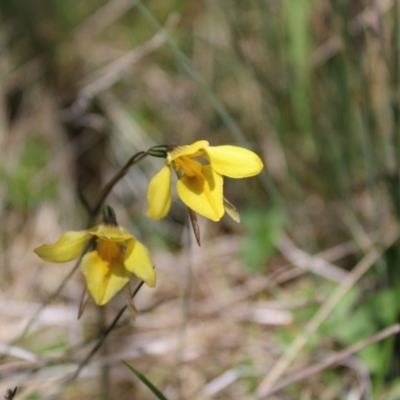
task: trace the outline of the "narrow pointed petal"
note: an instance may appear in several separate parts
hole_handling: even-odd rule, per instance
[[[62,235],[56,243],[50,245],[46,244],[39,247],[33,251],[41,258],[46,261],[56,263],[62,263],[70,261],[78,257],[82,251],[86,243],[89,239],[91,235],[86,231],[80,231],[76,232],[72,231],[68,231],[62,234]]]
[[[240,215],[238,211],[235,206],[231,203],[224,197],[223,202],[225,210],[227,213],[235,222],[240,223]]]
[[[130,274],[125,268],[122,262],[118,262],[114,259],[112,263],[101,258],[96,250],[91,252],[86,253],[82,259],[81,265],[81,269],[85,277],[86,283],[89,291],[93,297],[97,305],[104,305],[113,297],[129,282]]]
[[[223,179],[221,175],[213,170],[210,166],[203,166],[202,171],[202,176],[189,177],[184,176],[177,182],[177,191],[179,196],[183,203],[196,212],[214,221],[219,221],[224,214],[223,199]]]
[[[169,166],[165,165],[152,179],[149,184],[147,196],[149,205],[148,209],[146,214],[150,217],[154,219],[160,219],[166,216],[170,210],[171,204],[171,170]]]
[[[215,147],[209,146],[204,150],[207,158],[208,158],[213,169],[222,175],[232,178],[243,178],[256,175],[262,171],[263,164],[260,158],[253,152],[244,148],[234,146],[230,146],[216,146]]]
[[[128,242],[124,264],[126,269],[137,276],[137,277],[145,282],[149,287],[154,287],[156,283],[156,276],[147,248],[143,244],[136,240],[131,240],[133,241]]]
[[[83,314],[84,311],[86,307],[87,301],[89,297],[89,293],[87,289],[87,286],[85,285],[81,298],[81,300],[79,306],[77,319],[79,320]]]
[[[169,152],[167,157],[169,163],[176,159],[176,158],[184,156],[191,156],[195,155],[198,151],[203,149],[209,146],[209,142],[205,140],[201,140],[194,143],[188,146],[179,146],[175,147],[172,151]]]
[[[196,212],[192,210],[192,209],[188,207],[189,216],[191,223],[194,235],[195,235],[196,241],[199,247],[201,246],[200,226],[199,225]]]

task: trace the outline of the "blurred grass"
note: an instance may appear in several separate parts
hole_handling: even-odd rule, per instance
[[[159,331],[165,343],[177,336],[180,324],[186,325],[186,358],[176,357],[164,349],[159,357],[149,350],[133,364],[169,398],[245,398],[254,394],[262,380],[338,285],[323,276],[288,262],[294,258],[278,244],[284,231],[303,252],[316,255],[348,273],[373,245],[382,255],[333,310],[286,374],[318,360],[326,354],[345,348],[399,321],[400,257],[398,241],[387,249],[382,241],[383,234],[398,226],[400,203],[399,5],[394,1],[313,1],[309,0],[259,1],[167,1],[94,0],[73,4],[58,0],[0,2],[0,74],[3,84],[0,90],[1,211],[4,222],[1,234],[3,302],[15,301],[15,312],[24,323],[32,312],[26,305],[44,303],[68,270],[40,264],[30,253],[32,248],[66,230],[84,229],[85,214],[79,195],[92,203],[101,186],[133,153],[159,143],[186,144],[205,137],[213,145],[228,143],[250,147],[262,156],[266,167],[259,179],[225,182],[225,193],[243,215],[239,226],[225,218],[218,225],[201,221],[204,256],[185,251],[185,208],[176,201],[167,220],[149,222],[143,215],[148,180],[162,164],[146,160],[118,185],[110,198],[122,223],[151,245],[160,273],[157,291],[143,293],[143,315],[139,315],[137,329],[125,329],[125,338],[135,340],[137,334],[153,344]],[[281,391],[276,398],[336,398],[365,389],[371,381],[374,398],[394,398],[398,387],[400,340],[395,337],[361,351],[352,365],[331,370]],[[57,313],[49,306],[49,319],[41,319],[32,338],[16,344],[47,359],[77,345],[99,327],[91,316],[71,326],[61,322],[63,333],[48,334],[49,343],[42,347],[39,339]],[[36,367],[35,375],[10,373],[0,382],[3,393],[10,380],[21,388],[21,398],[43,398],[53,392],[74,360],[60,360],[61,375],[52,383],[45,366]],[[95,367],[61,398],[103,398]],[[126,375],[119,379],[111,372],[110,398],[148,398]],[[78,276],[67,285],[58,302],[70,319],[78,305],[82,282]],[[191,292],[189,321],[183,320],[185,306],[181,302],[187,258],[192,256],[195,280]],[[23,326],[3,309],[0,342],[11,343]],[[166,35],[164,41],[117,70],[113,69],[125,55],[150,41],[155,34]],[[119,352],[133,346],[128,339],[121,345],[117,331],[108,348]],[[236,378],[224,386],[215,380],[230,370]],[[118,299],[104,312],[109,320],[120,303]],[[237,373],[235,367],[244,364],[250,366],[251,374]],[[4,369],[17,360],[10,355],[3,358]],[[111,72],[111,82],[103,86],[104,71]],[[96,89],[90,97],[82,98],[88,87]],[[203,325],[202,336],[193,333]],[[264,322],[274,309],[274,319]],[[114,370],[117,359],[108,361]],[[180,265],[178,274],[171,266]]]

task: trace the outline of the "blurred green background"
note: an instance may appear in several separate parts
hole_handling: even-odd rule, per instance
[[[187,144],[206,138],[211,145],[232,144],[249,148],[261,155],[266,169],[255,179],[225,181],[225,195],[239,209],[243,223],[239,225],[225,217],[218,225],[201,220],[203,244],[201,250],[211,258],[197,268],[197,261],[175,273],[162,264],[187,263],[187,217],[185,208],[176,200],[167,219],[150,222],[145,215],[147,182],[162,165],[162,160],[145,160],[117,185],[108,202],[115,207],[121,223],[134,232],[150,247],[162,270],[155,296],[144,297],[161,306],[162,311],[142,311],[153,322],[128,334],[153,335],[164,328],[157,318],[177,308],[176,325],[165,334],[171,337],[199,325],[211,327],[197,343],[201,358],[156,356],[147,352],[134,366],[174,399],[251,399],[260,388],[260,384],[315,315],[369,253],[377,255],[341,296],[282,375],[288,376],[397,323],[400,313],[400,250],[397,231],[400,214],[400,7],[396,0],[179,0],[149,1],[122,0],[69,2],[62,0],[0,0],[0,140],[1,284],[3,302],[14,300],[23,308],[24,321],[29,319],[28,303],[43,304],[68,272],[52,266],[42,264],[30,254],[32,248],[66,230],[84,230],[87,219],[84,204],[94,204],[100,188],[134,153],[157,144]],[[334,367],[284,388],[273,396],[278,399],[400,398],[400,342],[395,336],[370,346]],[[148,393],[129,372],[124,381],[113,376],[113,363],[102,371],[109,378],[101,385],[93,372],[88,390],[83,378],[60,398],[148,398]],[[15,344],[45,357],[54,346],[65,358],[75,342],[67,333],[45,325]],[[56,383],[42,379],[40,388],[34,385],[39,370],[46,376],[47,365],[29,369],[29,385],[18,372],[8,372],[7,363],[16,361],[10,355],[2,358],[6,372],[0,383],[4,394],[11,381],[22,388],[20,398],[37,399],[55,391]],[[3,343],[11,343],[21,330],[14,317],[2,311],[2,325],[9,327],[0,337]],[[78,307],[81,282],[78,278],[58,302],[73,309]],[[238,377],[217,391],[209,384],[228,371],[236,371]],[[265,322],[265,310],[290,313],[287,322]],[[218,346],[218,338],[224,335],[228,325],[236,338],[231,347]],[[218,312],[206,311],[216,295],[226,299]],[[39,345],[45,336],[52,345],[44,349]],[[326,263],[321,267],[312,263],[317,259]]]

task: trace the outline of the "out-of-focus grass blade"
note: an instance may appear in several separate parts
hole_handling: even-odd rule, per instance
[[[149,380],[142,374],[134,368],[124,361],[122,361],[144,384],[148,387],[159,400],[168,400]]]

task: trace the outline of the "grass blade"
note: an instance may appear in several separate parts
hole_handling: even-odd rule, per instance
[[[130,365],[124,361],[122,361],[144,384],[148,387],[159,400],[168,400],[149,380],[142,374]]]

